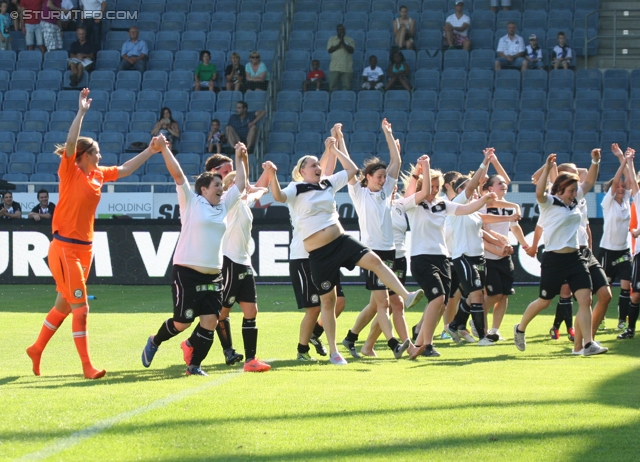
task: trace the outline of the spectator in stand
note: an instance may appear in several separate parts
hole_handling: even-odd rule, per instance
[[[10,0],[8,3],[8,7],[7,12],[12,20],[13,24],[13,30],[18,31],[22,29],[22,24],[20,12],[20,0]]]
[[[161,118],[155,125],[150,134],[155,137],[161,134],[164,136],[170,149],[172,148],[172,141],[180,136],[180,130],[177,122],[172,117],[171,110],[167,107],[163,107],[161,110]]]
[[[369,66],[364,69],[363,74],[363,80],[362,89],[367,90],[382,90],[384,86],[383,80],[384,72],[377,64],[377,56],[371,55],[369,59]]]
[[[76,22],[76,16],[74,16],[78,11],[76,7],[77,5],[71,0],[62,0],[61,7],[69,12],[61,14],[60,27],[62,31],[75,31],[79,25]]]
[[[308,72],[307,76],[306,81],[303,82],[303,92],[306,92],[309,84],[315,85],[317,91],[319,91],[323,82],[325,78],[325,75],[323,71],[319,69],[320,65],[319,60],[313,60],[311,64],[311,71]]]
[[[405,5],[400,6],[399,16],[393,22],[392,28],[394,36],[394,41],[396,46],[401,49],[413,49],[414,45],[415,29],[415,21],[408,16],[408,9]]]
[[[254,113],[248,113],[248,104],[244,101],[239,101],[236,106],[236,114],[232,114],[225,129],[228,142],[231,146],[235,146],[240,142],[244,143],[249,151],[251,151],[256,140],[257,134],[257,123],[265,116],[265,111],[261,110]]]
[[[0,219],[21,219],[21,205],[17,202],[13,201],[13,194],[9,191],[5,191],[2,196],[2,202],[0,202]]]
[[[228,65],[225,70],[226,82],[226,90],[229,91],[235,90],[236,91],[240,91],[245,80],[245,67],[241,65],[240,60],[240,55],[236,52],[231,53],[231,64]]]
[[[121,56],[121,61],[118,67],[117,71],[128,70],[136,70],[142,73],[146,71],[148,53],[148,47],[145,41],[139,38],[139,29],[133,25],[129,30],[129,39],[122,45]]]
[[[256,50],[250,53],[250,62],[245,65],[246,91],[257,90],[267,90],[268,84],[268,73],[266,65],[261,60],[261,56]],[[231,145],[235,147],[235,144]]]
[[[61,30],[59,26],[61,13],[68,13],[68,11],[62,7],[62,0],[44,0],[42,10],[42,19],[41,24],[44,42],[47,51],[59,50],[63,48],[63,39]]]
[[[195,91],[199,91],[207,88],[210,91],[219,91],[215,86],[215,82],[217,78],[217,68],[215,64],[211,63],[211,55],[209,51],[205,50],[200,52],[200,62],[197,67],[194,74],[195,82]]]
[[[86,29],[87,33],[87,39],[93,46],[97,54],[97,52],[101,49],[102,27],[103,16],[104,16],[107,6],[106,0],[79,0],[83,8],[83,25]]]
[[[222,152],[222,146],[226,141],[226,136],[220,129],[220,121],[217,119],[213,119],[211,123],[211,129],[208,136],[207,141],[207,151],[212,154],[215,147],[216,153],[219,154]]]
[[[12,25],[12,20],[8,12],[9,5],[5,0],[0,3],[0,50],[11,50],[11,37],[9,32]]]
[[[529,38],[529,45],[526,46],[525,53],[525,61],[523,62],[522,69],[523,71],[529,69],[543,69],[543,61],[542,50],[538,43],[537,37],[535,34],[531,34]]]
[[[20,5],[20,9],[22,13],[22,21],[21,25],[23,34],[25,35],[26,44],[28,50],[34,50],[36,44],[44,56],[45,50],[40,15],[33,13],[36,12],[42,12],[43,0],[21,0]],[[29,11],[29,14],[25,17],[24,12]]]
[[[411,88],[409,81],[410,71],[409,65],[405,61],[404,54],[400,51],[396,51],[393,55],[393,62],[390,64],[388,72],[388,82],[385,90],[396,89],[400,89],[402,88],[410,92]]]
[[[32,210],[28,215],[28,218],[36,221],[47,220],[52,219],[55,209],[55,204],[50,202],[49,201],[49,194],[46,189],[42,189],[38,191],[37,196],[39,204],[35,206]]]
[[[566,37],[565,33],[561,31],[557,36],[558,44],[553,48],[552,53],[552,61],[555,70],[561,67],[566,70],[569,69],[570,64],[573,57],[572,53],[572,49],[566,45]]]
[[[498,10],[498,3],[502,4],[502,9],[506,11],[510,9],[511,4],[511,0],[491,0],[491,8],[493,12],[497,12]]]
[[[498,58],[495,62],[495,70],[497,71],[504,68],[515,69],[522,69],[523,66],[525,53],[525,46],[523,38],[516,34],[516,24],[510,21],[507,25],[507,35],[500,38],[497,49]]]
[[[92,69],[95,58],[95,51],[92,44],[87,39],[86,29],[82,26],[80,26],[76,29],[76,33],[78,40],[72,43],[69,50],[69,68],[71,72],[70,79],[70,83],[72,87],[76,87],[81,80],[84,69],[88,71]]]
[[[443,37],[446,44],[452,49],[457,47],[461,47],[465,50],[470,50],[471,46],[471,42],[468,36],[468,31],[471,21],[468,15],[463,12],[464,2],[461,0],[455,2],[455,12],[447,17],[443,30]]]
[[[353,54],[355,50],[355,41],[350,37],[346,36],[346,30],[343,24],[337,25],[337,35],[330,37],[327,44],[327,50],[331,55],[329,78],[329,83],[330,91],[338,90],[339,82],[342,90],[351,90],[351,85],[353,74]]]

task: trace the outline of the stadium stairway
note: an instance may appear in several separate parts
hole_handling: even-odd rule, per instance
[[[601,0],[600,20],[598,34],[612,36],[608,38],[599,38],[599,56],[589,57],[588,68],[605,70],[609,68],[632,69],[637,68],[640,57],[640,2],[633,1]],[[614,28],[614,21],[617,27],[617,32],[615,40],[615,51],[613,34]],[[613,57],[615,52],[615,63]]]

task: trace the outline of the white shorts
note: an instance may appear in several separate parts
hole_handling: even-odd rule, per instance
[[[40,23],[38,24],[25,24],[26,38],[25,36],[26,46],[32,46],[36,45],[39,46],[43,46],[44,44],[42,28]]]

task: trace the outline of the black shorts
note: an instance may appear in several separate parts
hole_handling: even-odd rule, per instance
[[[568,253],[546,252],[542,256],[539,298],[546,300],[552,300],[555,296],[559,295],[563,284],[568,283],[571,290],[574,294],[577,290],[586,288],[592,290],[591,277],[587,261],[581,251]]]
[[[453,265],[451,261],[450,260],[451,272],[451,286],[449,296],[448,298],[451,299],[455,297],[456,292],[460,289],[461,289],[460,285],[460,281],[457,273],[452,266]]]
[[[485,286],[487,295],[491,296],[494,295],[512,295],[513,291],[514,275],[514,265],[511,256],[507,256],[497,260],[487,259],[486,261],[487,269],[486,274],[486,284]]]
[[[604,270],[609,282],[610,283],[614,282],[618,277],[620,281],[624,280],[629,281],[631,280],[632,267],[632,258],[630,253],[630,249],[620,250],[611,250],[600,248],[599,261]]]
[[[580,249],[587,263],[588,268],[590,273],[592,284],[592,290],[594,294],[601,288],[609,285],[608,279],[606,274],[603,268],[599,262],[593,254],[590,248],[585,246]]]
[[[384,290],[388,290],[386,286],[381,282],[376,274],[372,271],[364,270],[366,279],[366,289],[372,291]],[[393,271],[395,271],[395,250],[372,250],[382,261],[383,263]]]
[[[415,280],[423,290],[429,302],[440,296],[445,296],[445,304],[448,300],[451,289],[451,263],[449,258],[443,255],[416,255],[411,258],[411,268],[412,274]]]
[[[405,256],[400,258],[395,258],[394,263],[394,268],[393,270],[400,283],[404,286],[406,282],[407,272],[407,260]],[[395,291],[389,290],[389,295],[395,295]]]
[[[295,259],[289,261],[289,272],[293,287],[298,309],[315,308],[320,307],[320,301],[317,289],[312,281],[310,268],[309,259]],[[336,287],[338,297],[344,297],[344,293],[340,282]]]
[[[636,254],[633,258],[632,267],[631,282],[631,286],[634,291],[640,291],[640,254]]]
[[[462,255],[462,256],[453,260],[453,267],[457,274],[460,281],[459,283],[463,297],[468,297],[470,293],[483,289],[485,285],[486,273],[486,264],[484,256],[470,256]]]
[[[370,249],[363,245],[358,241],[349,235],[344,234],[328,244],[312,251],[309,255],[310,269],[313,282],[318,290],[318,295],[323,295],[330,292],[340,281],[340,268],[344,267],[350,270],[354,269],[357,263]]]
[[[225,283],[223,294],[223,300],[222,305],[226,308],[230,308],[237,302],[257,303],[257,295],[254,271],[251,266],[243,265],[234,262],[224,255],[222,272]]]
[[[174,311],[173,320],[182,323],[191,323],[198,316],[214,314],[219,318],[222,305],[222,294],[224,287],[222,273],[216,274],[204,274],[190,268],[178,265],[173,265],[172,270],[172,291],[174,306]]]

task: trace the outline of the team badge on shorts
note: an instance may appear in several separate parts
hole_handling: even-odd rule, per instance
[[[188,319],[192,319],[194,313],[192,309],[187,309],[185,313],[185,318]]]
[[[475,286],[477,287],[481,287],[481,281],[480,279],[476,279],[474,282]]]
[[[432,287],[432,293],[435,295],[437,295],[439,291],[438,288],[434,287],[433,289]]]
[[[311,297],[311,302],[313,303],[317,303],[319,302],[319,298],[317,294],[313,294]]]
[[[229,303],[233,304],[234,303],[235,303],[236,298],[234,297],[236,296],[233,296],[229,298]]]
[[[325,281],[321,283],[321,288],[324,290],[329,290],[331,286],[331,283],[329,281]]]
[[[487,285],[487,289],[489,292],[493,291],[493,289],[492,285]]]
[[[238,275],[238,279],[241,280],[243,280],[245,278],[246,274],[247,273],[242,273]]]
[[[542,296],[545,297],[547,296],[547,292],[546,290],[542,290],[541,293]]]
[[[384,285],[380,279],[376,278],[376,285],[380,287],[384,286]]]
[[[639,281],[636,285],[637,289],[639,289],[640,291],[640,283]]]
[[[83,295],[83,291],[80,289],[76,289],[74,292],[74,297],[77,298],[81,298]]]

